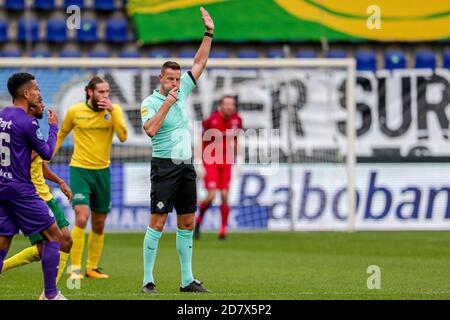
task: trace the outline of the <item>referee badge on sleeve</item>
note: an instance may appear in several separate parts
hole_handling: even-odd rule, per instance
[[[142,106],[141,109],[141,116],[142,118],[148,115],[148,109],[144,106]]]

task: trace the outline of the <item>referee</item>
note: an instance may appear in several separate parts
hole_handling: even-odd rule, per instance
[[[195,56],[191,70],[181,75],[181,69],[178,63],[169,61],[163,64],[160,76],[160,88],[142,102],[141,115],[144,129],[146,133],[152,140],[153,149],[151,165],[151,218],[143,243],[144,272],[143,287],[142,291],[148,293],[157,293],[153,273],[158,245],[168,214],[175,207],[177,215],[176,246],[179,256],[181,268],[181,292],[211,292],[203,287],[201,282],[194,279],[192,271],[192,249],[197,197],[196,192],[196,174],[192,162],[191,140],[188,123],[188,117],[184,105],[189,95],[196,86],[196,83],[206,66],[211,46],[214,28],[213,20],[205,9],[201,7],[202,20],[206,29],[202,42]]]

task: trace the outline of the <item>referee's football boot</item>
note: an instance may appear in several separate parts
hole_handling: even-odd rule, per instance
[[[159,292],[156,289],[156,285],[154,283],[150,282],[148,283],[142,288],[142,292],[145,293],[149,293],[156,294]]]
[[[194,279],[195,280],[188,285],[189,286],[184,287],[180,287],[180,292],[213,292],[203,287],[201,281]]]

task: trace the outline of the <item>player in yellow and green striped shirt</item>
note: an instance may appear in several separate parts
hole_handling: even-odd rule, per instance
[[[74,130],[74,150],[70,164],[70,184],[73,194],[72,206],[75,212],[75,225],[72,232],[73,244],[71,254],[72,269],[71,279],[83,279],[81,264],[85,242],[85,229],[91,212],[91,229],[88,240],[88,254],[86,270],[86,276],[96,279],[110,278],[97,267],[103,250],[105,221],[111,206],[110,155],[114,132],[122,143],[126,140],[128,134],[121,107],[117,104],[113,104],[109,98],[109,83],[95,75],[86,86],[86,101],[78,103],[70,107],[59,130],[55,153],[57,152],[68,134]]]

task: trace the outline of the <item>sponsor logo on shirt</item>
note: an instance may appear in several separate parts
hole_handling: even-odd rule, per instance
[[[84,200],[85,198],[85,196],[84,195],[80,193],[77,193],[73,195],[73,199],[78,200]]]
[[[109,115],[108,113],[104,115],[104,119],[107,121],[110,120],[111,117],[110,114]]]
[[[14,123],[10,120],[8,121],[4,121],[1,117],[0,120],[0,129],[4,130],[7,129],[11,129],[11,125]]]
[[[13,176],[11,172],[4,172],[0,167],[0,177],[3,177],[9,179],[13,179]]]

